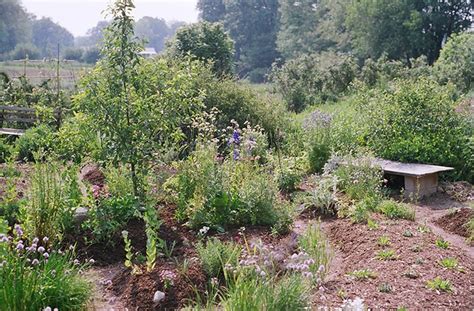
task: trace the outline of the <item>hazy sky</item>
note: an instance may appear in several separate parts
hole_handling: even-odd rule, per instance
[[[98,21],[103,20],[105,15],[101,12],[107,7],[111,0],[22,0],[23,5],[29,13],[33,13],[39,18],[44,16],[51,17],[53,21],[57,22],[76,36],[85,35],[86,31],[96,25]],[[197,0],[134,0],[135,5],[134,16],[138,18],[145,16],[149,16],[163,18],[168,21],[179,21],[192,22],[197,21],[197,17],[198,13],[196,9]]]

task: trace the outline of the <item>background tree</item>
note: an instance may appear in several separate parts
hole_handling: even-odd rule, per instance
[[[61,50],[63,50],[74,45],[74,37],[69,31],[58,24],[53,22],[50,18],[44,18],[32,21],[32,41],[34,45],[38,47],[44,57],[51,57],[57,55],[57,49],[59,44]]]
[[[324,18],[326,18],[329,10],[326,1],[316,0],[303,0],[299,1],[289,0],[280,0],[280,11],[281,17],[277,43],[278,49],[283,56],[288,59],[296,57],[303,54],[319,52],[325,50],[335,43],[332,40],[322,36],[318,29]]]
[[[99,21],[96,26],[95,26],[87,31],[86,36],[77,37],[76,40],[76,45],[82,47],[96,47],[101,45],[102,44],[104,35],[104,31],[109,24],[109,22],[107,21]]]
[[[212,22],[218,22],[223,20],[225,16],[226,10],[225,3],[224,5],[224,0],[198,0],[197,9],[200,11],[199,18],[205,21]]]
[[[206,22],[198,23],[183,27],[178,30],[173,41],[171,41],[168,47],[168,53],[174,57],[182,57],[190,54],[196,58],[203,61],[211,61],[213,70],[216,75],[221,76],[232,74],[233,54],[233,43],[220,24],[213,24]]]
[[[18,0],[0,0],[0,55],[12,50],[20,43],[25,43],[30,40],[31,32],[30,25],[28,21],[29,17]]]
[[[137,36],[147,41],[147,46],[152,47],[158,52],[162,51],[165,46],[166,39],[172,35],[171,31],[164,19],[156,18],[145,16],[137,21],[135,27],[135,31]]]
[[[278,2],[265,0],[202,0],[198,2],[198,9],[201,11],[200,15],[202,19],[212,22],[218,21],[222,23],[235,43],[235,58],[237,66],[236,70],[240,77],[248,77],[257,82],[263,80],[266,72],[274,61],[280,56],[276,48],[276,36],[278,29],[279,20],[278,13]]]

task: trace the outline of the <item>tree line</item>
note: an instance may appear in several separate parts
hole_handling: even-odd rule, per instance
[[[236,72],[242,77],[247,77],[251,80],[262,80],[274,62],[293,59],[303,55],[328,51],[348,53],[362,61],[369,58],[377,59],[383,56],[391,60],[403,60],[409,67],[412,59],[425,55],[430,65],[438,58],[442,46],[451,35],[471,28],[474,3],[470,0],[358,0],[354,1],[336,0],[199,0],[197,6],[200,12],[200,18],[205,21],[221,23],[234,41],[235,49]]]
[[[97,25],[88,30],[85,36],[74,37],[68,30],[49,18],[44,18],[39,19],[26,11],[19,0],[0,0],[0,59],[23,59],[27,57],[33,59],[57,57],[59,44],[61,56],[67,59],[78,60],[93,63],[100,57],[99,49],[102,44],[104,29],[109,25],[109,21],[99,21]],[[146,16],[135,22],[135,32],[137,36],[147,42],[147,46],[152,47],[158,52],[162,51],[168,38],[172,37],[178,28],[186,23],[178,22],[167,23],[164,19]]]

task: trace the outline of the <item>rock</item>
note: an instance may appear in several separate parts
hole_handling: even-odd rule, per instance
[[[88,209],[83,207],[78,207],[75,212],[74,219],[76,223],[80,224],[87,219]]]
[[[157,304],[165,298],[165,293],[160,291],[156,291],[153,298],[153,302],[156,304]]]

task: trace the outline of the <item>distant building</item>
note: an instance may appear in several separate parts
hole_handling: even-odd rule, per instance
[[[139,52],[139,55],[145,58],[151,58],[157,55],[157,53],[155,49],[150,47],[146,48],[145,49],[145,50],[141,52]]]

